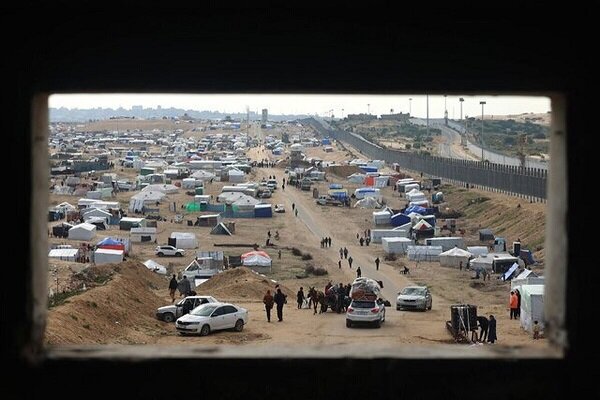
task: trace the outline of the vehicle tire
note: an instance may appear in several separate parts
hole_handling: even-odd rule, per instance
[[[352,327],[352,323],[351,320],[347,319],[346,320],[346,326],[347,328],[351,328]]]
[[[428,308],[428,310],[431,310],[432,308],[432,300]]]
[[[242,331],[244,327],[244,323],[242,319],[238,319],[235,324],[234,329],[236,332],[240,332]]]
[[[384,311],[383,317],[381,321],[381,322],[385,322],[385,313]]]
[[[375,328],[380,328],[381,326],[381,320],[377,320],[376,322],[375,320]]]
[[[165,313],[163,316],[163,320],[168,323],[174,322],[175,320],[175,316],[173,314],[169,312],[170,313]]]
[[[182,257],[182,254],[179,252],[177,252],[176,255],[178,257]]]
[[[164,253],[160,252],[156,254],[160,257],[163,257],[164,255]]]
[[[203,325],[200,331],[200,335],[203,336],[207,336],[210,332],[210,326],[208,324],[204,324],[206,325]]]

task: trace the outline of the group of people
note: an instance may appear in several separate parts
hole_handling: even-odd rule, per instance
[[[184,275],[182,279],[178,282],[174,273],[169,283],[169,293],[173,303],[175,300],[175,294],[178,289],[180,296],[185,296],[196,295],[196,292],[192,290],[192,285],[190,280]]]
[[[478,316],[477,320],[480,331],[479,337],[477,339],[477,331],[474,331],[475,337],[475,341],[484,342],[495,343],[497,339],[496,326],[496,320],[494,316],[490,314],[489,319],[484,316]]]
[[[287,295],[284,294],[279,287],[279,285],[276,285],[275,293],[274,297],[268,289],[263,298],[263,302],[265,306],[265,309],[268,322],[271,322],[271,311],[274,305],[276,305],[276,307],[278,322],[283,322],[283,307],[287,302]]]
[[[323,237],[320,242],[321,246],[321,248],[331,247],[332,240],[331,237]]]

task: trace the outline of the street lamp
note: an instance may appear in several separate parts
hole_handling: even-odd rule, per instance
[[[409,98],[409,115],[411,115],[411,106],[412,98]]]
[[[481,155],[482,162],[484,161],[483,136],[483,130],[484,112],[484,105],[487,103],[484,101],[480,101],[480,103],[482,107],[481,129],[480,139],[482,151],[482,157]]]
[[[368,108],[368,113],[366,114],[370,115],[370,104],[367,104]]]
[[[464,99],[465,98],[459,98],[460,106],[460,120],[462,123],[463,118],[462,103],[463,105]],[[464,125],[465,132],[463,133],[466,133],[466,127]]]
[[[427,136],[429,136],[429,98],[427,93],[426,98],[426,118]]]

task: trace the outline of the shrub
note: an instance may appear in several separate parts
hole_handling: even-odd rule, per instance
[[[386,254],[384,258],[384,260],[389,261],[396,261],[397,258],[395,254],[389,253],[391,254]]]
[[[298,257],[302,256],[302,252],[298,249],[294,247],[293,249],[292,247],[292,253],[294,256],[298,256]]]
[[[312,265],[309,265],[305,267],[305,271],[307,274],[314,273],[315,269],[316,268]]]
[[[313,259],[312,255],[308,253],[304,253],[303,255],[302,253],[301,259],[304,260],[311,260]]]
[[[316,269],[315,267],[313,274],[317,276],[320,276],[328,274],[327,270],[321,267],[317,267]]]

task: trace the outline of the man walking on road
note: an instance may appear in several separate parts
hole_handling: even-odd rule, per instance
[[[343,248],[340,248],[339,252],[340,256],[340,259],[343,259],[344,257],[344,253]]]
[[[295,212],[295,216],[298,217],[298,211],[296,208]]]
[[[342,259],[338,260],[338,268],[341,269],[341,260]]]
[[[263,302],[265,305],[265,309],[267,317],[267,321],[270,322],[271,312],[272,307],[273,309],[274,299],[272,295],[271,296],[270,290],[268,290],[263,298]]]
[[[376,269],[377,270],[379,270],[380,259],[378,257],[375,259]]]
[[[347,259],[348,257],[348,251],[346,247],[344,247],[343,250],[344,258]]]
[[[277,305],[276,310],[277,308],[277,312],[278,322],[282,322],[283,320],[283,307],[285,303],[287,303],[286,297],[285,293],[284,295],[279,287],[274,297],[274,301]]]
[[[357,278],[360,278],[361,276],[361,270],[360,265],[357,269],[356,274],[357,272]]]
[[[352,266],[353,258],[351,256],[348,258],[349,267],[351,270]]]

